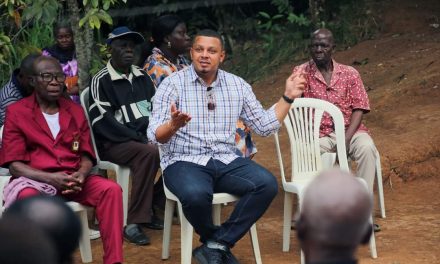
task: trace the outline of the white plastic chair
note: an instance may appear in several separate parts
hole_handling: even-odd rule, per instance
[[[79,245],[81,257],[83,263],[88,263],[92,262],[92,253],[89,235],[89,229],[87,215],[87,211],[88,207],[80,204],[76,202],[67,202],[67,204],[78,216],[81,224],[81,228],[82,232],[80,238]],[[10,180],[11,176],[0,176],[0,197],[3,197],[3,191],[4,187]],[[5,207],[1,206],[0,209],[0,218]],[[4,198],[0,199],[1,200]]]
[[[376,165],[375,163],[376,169],[376,182],[378,191],[379,207],[381,214],[381,218],[386,218],[385,206],[384,197],[383,186],[382,173],[380,155],[378,151],[376,149]],[[323,163],[325,163],[324,168],[328,168],[333,167],[336,162],[336,153],[324,153],[322,157],[323,159]]]
[[[85,88],[80,95],[80,100],[88,122],[90,128],[90,132],[94,150],[96,155],[97,163],[97,168],[104,170],[111,170],[115,171],[117,183],[121,186],[123,193],[123,211],[124,217],[123,216],[124,223],[124,227],[127,223],[128,205],[129,182],[130,170],[128,167],[118,165],[114,163],[107,161],[101,160],[98,153],[94,136],[91,123],[89,117],[88,113],[89,105],[89,87]]]
[[[6,176],[2,175],[1,177],[0,175],[0,206],[0,217],[1,217],[4,210],[3,201],[3,190],[6,185],[9,181],[11,177],[12,176]]]
[[[322,117],[325,111],[332,117],[335,124],[335,130],[340,168],[345,171],[349,171],[345,145],[343,119],[342,114],[338,108],[332,104],[323,100],[308,98],[297,98],[293,104],[288,114],[284,120],[284,124],[287,130],[290,144],[290,150],[292,171],[290,180],[286,180],[278,135],[274,134],[278,160],[279,160],[282,183],[285,192],[284,205],[283,238],[283,251],[288,253],[290,245],[291,222],[292,218],[293,202],[293,194],[297,194],[298,198],[298,211],[301,209],[302,197],[305,189],[310,182],[323,168],[322,159],[320,153],[319,130]],[[371,253],[373,257],[377,256],[373,234],[373,242],[370,242]],[[301,251],[301,263],[305,262]]]
[[[181,204],[178,198],[170,191],[167,188],[164,183],[164,190],[166,198],[164,222],[162,256],[162,260],[167,260],[170,256],[170,250],[171,230],[173,214],[175,207],[176,202],[178,205],[181,227],[181,264],[191,264],[192,254],[193,228],[184,215]],[[215,193],[213,196],[213,220],[215,225],[220,225],[221,223],[220,217],[221,209],[221,205],[227,203],[239,200],[239,197],[225,193]],[[257,234],[256,225],[254,224],[249,231],[255,258],[256,264],[262,264]]]

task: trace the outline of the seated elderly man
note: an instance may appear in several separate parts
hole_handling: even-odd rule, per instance
[[[29,80],[32,73],[32,66],[34,59],[41,55],[37,54],[29,54],[21,61],[20,68],[14,70],[9,81],[5,85],[0,92],[0,126],[3,126],[5,117],[5,111],[7,106],[23,98],[24,97],[29,96],[32,92],[32,88],[29,84]]]
[[[0,151],[0,166],[8,166],[12,176],[11,182],[5,187],[4,193],[5,207],[9,206],[13,201],[29,196],[40,195],[59,195],[68,200],[75,201],[88,206],[96,207],[96,216],[98,220],[104,246],[104,263],[122,263],[122,227],[123,223],[122,210],[122,189],[115,183],[96,175],[91,175],[90,170],[96,161],[91,141],[89,128],[82,108],[70,100],[62,97],[62,87],[65,77],[60,65],[54,58],[41,56],[35,59],[33,66],[33,76],[30,83],[34,88],[33,94],[7,107],[3,136],[3,145]]]
[[[321,263],[334,264],[338,263],[351,264],[356,264],[355,253],[358,245],[368,243],[372,232],[372,226],[369,220],[372,212],[372,198],[366,187],[357,179],[350,174],[337,169],[333,169],[322,173],[313,180],[307,188],[303,200],[303,205],[301,209],[301,213],[296,225],[298,238],[305,256],[306,263]]]
[[[154,183],[159,166],[159,152],[157,146],[150,143],[146,135],[146,130],[149,123],[152,105],[151,101],[155,93],[155,88],[151,78],[144,71],[133,65],[134,57],[134,51],[136,44],[142,43],[144,39],[140,33],[132,31],[126,27],[117,27],[109,35],[107,42],[111,56],[105,67],[98,72],[92,79],[90,85],[90,99],[89,112],[98,152],[102,159],[120,165],[129,167],[131,172],[131,195],[128,207],[127,224],[124,228],[123,235],[128,242],[138,245],[150,245],[150,238],[144,232],[141,227],[157,230],[163,229],[163,222],[153,213],[153,204],[160,206],[160,201],[165,202],[162,182]]]

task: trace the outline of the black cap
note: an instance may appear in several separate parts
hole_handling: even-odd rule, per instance
[[[139,33],[134,31],[131,31],[128,27],[124,26],[123,26],[115,28],[111,33],[110,32],[106,41],[106,42],[109,46],[113,40],[125,36],[132,36],[136,44],[139,44],[145,41],[144,40],[143,36]]]

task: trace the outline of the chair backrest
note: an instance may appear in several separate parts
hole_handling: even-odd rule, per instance
[[[81,92],[80,97],[81,104],[88,122],[89,127],[90,129],[90,133],[92,142],[96,157],[97,161],[97,165],[98,164],[101,162],[96,145],[95,139],[93,131],[91,122],[89,116],[89,87],[87,87]]]
[[[296,180],[309,180],[318,174],[322,169],[322,164],[319,140],[319,131],[321,122],[324,112],[328,113],[332,118],[335,126],[335,130],[337,146],[337,152],[339,160],[339,164],[342,170],[349,171],[346,153],[345,142],[345,132],[343,116],[340,110],[334,105],[324,100],[309,98],[297,98],[291,107],[288,114],[284,120],[284,124],[287,130],[290,144],[292,170],[291,181],[294,176]],[[275,134],[275,139],[283,184],[287,182],[285,176],[278,136],[278,134]]]

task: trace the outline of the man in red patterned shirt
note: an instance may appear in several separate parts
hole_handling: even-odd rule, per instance
[[[337,106],[343,114],[345,126],[345,138],[348,155],[357,162],[357,175],[365,179],[371,192],[373,188],[375,173],[376,148],[372,139],[368,133],[367,128],[362,123],[362,116],[370,111],[369,100],[358,71],[352,67],[338,63],[331,58],[335,47],[334,40],[332,32],[326,29],[319,29],[311,34],[311,42],[309,47],[312,60],[294,68],[293,72],[302,71],[306,74],[307,85],[303,95],[304,97],[315,98],[327,101]],[[333,122],[328,114],[324,114],[321,124],[320,133],[321,152],[334,152],[336,145]]]

